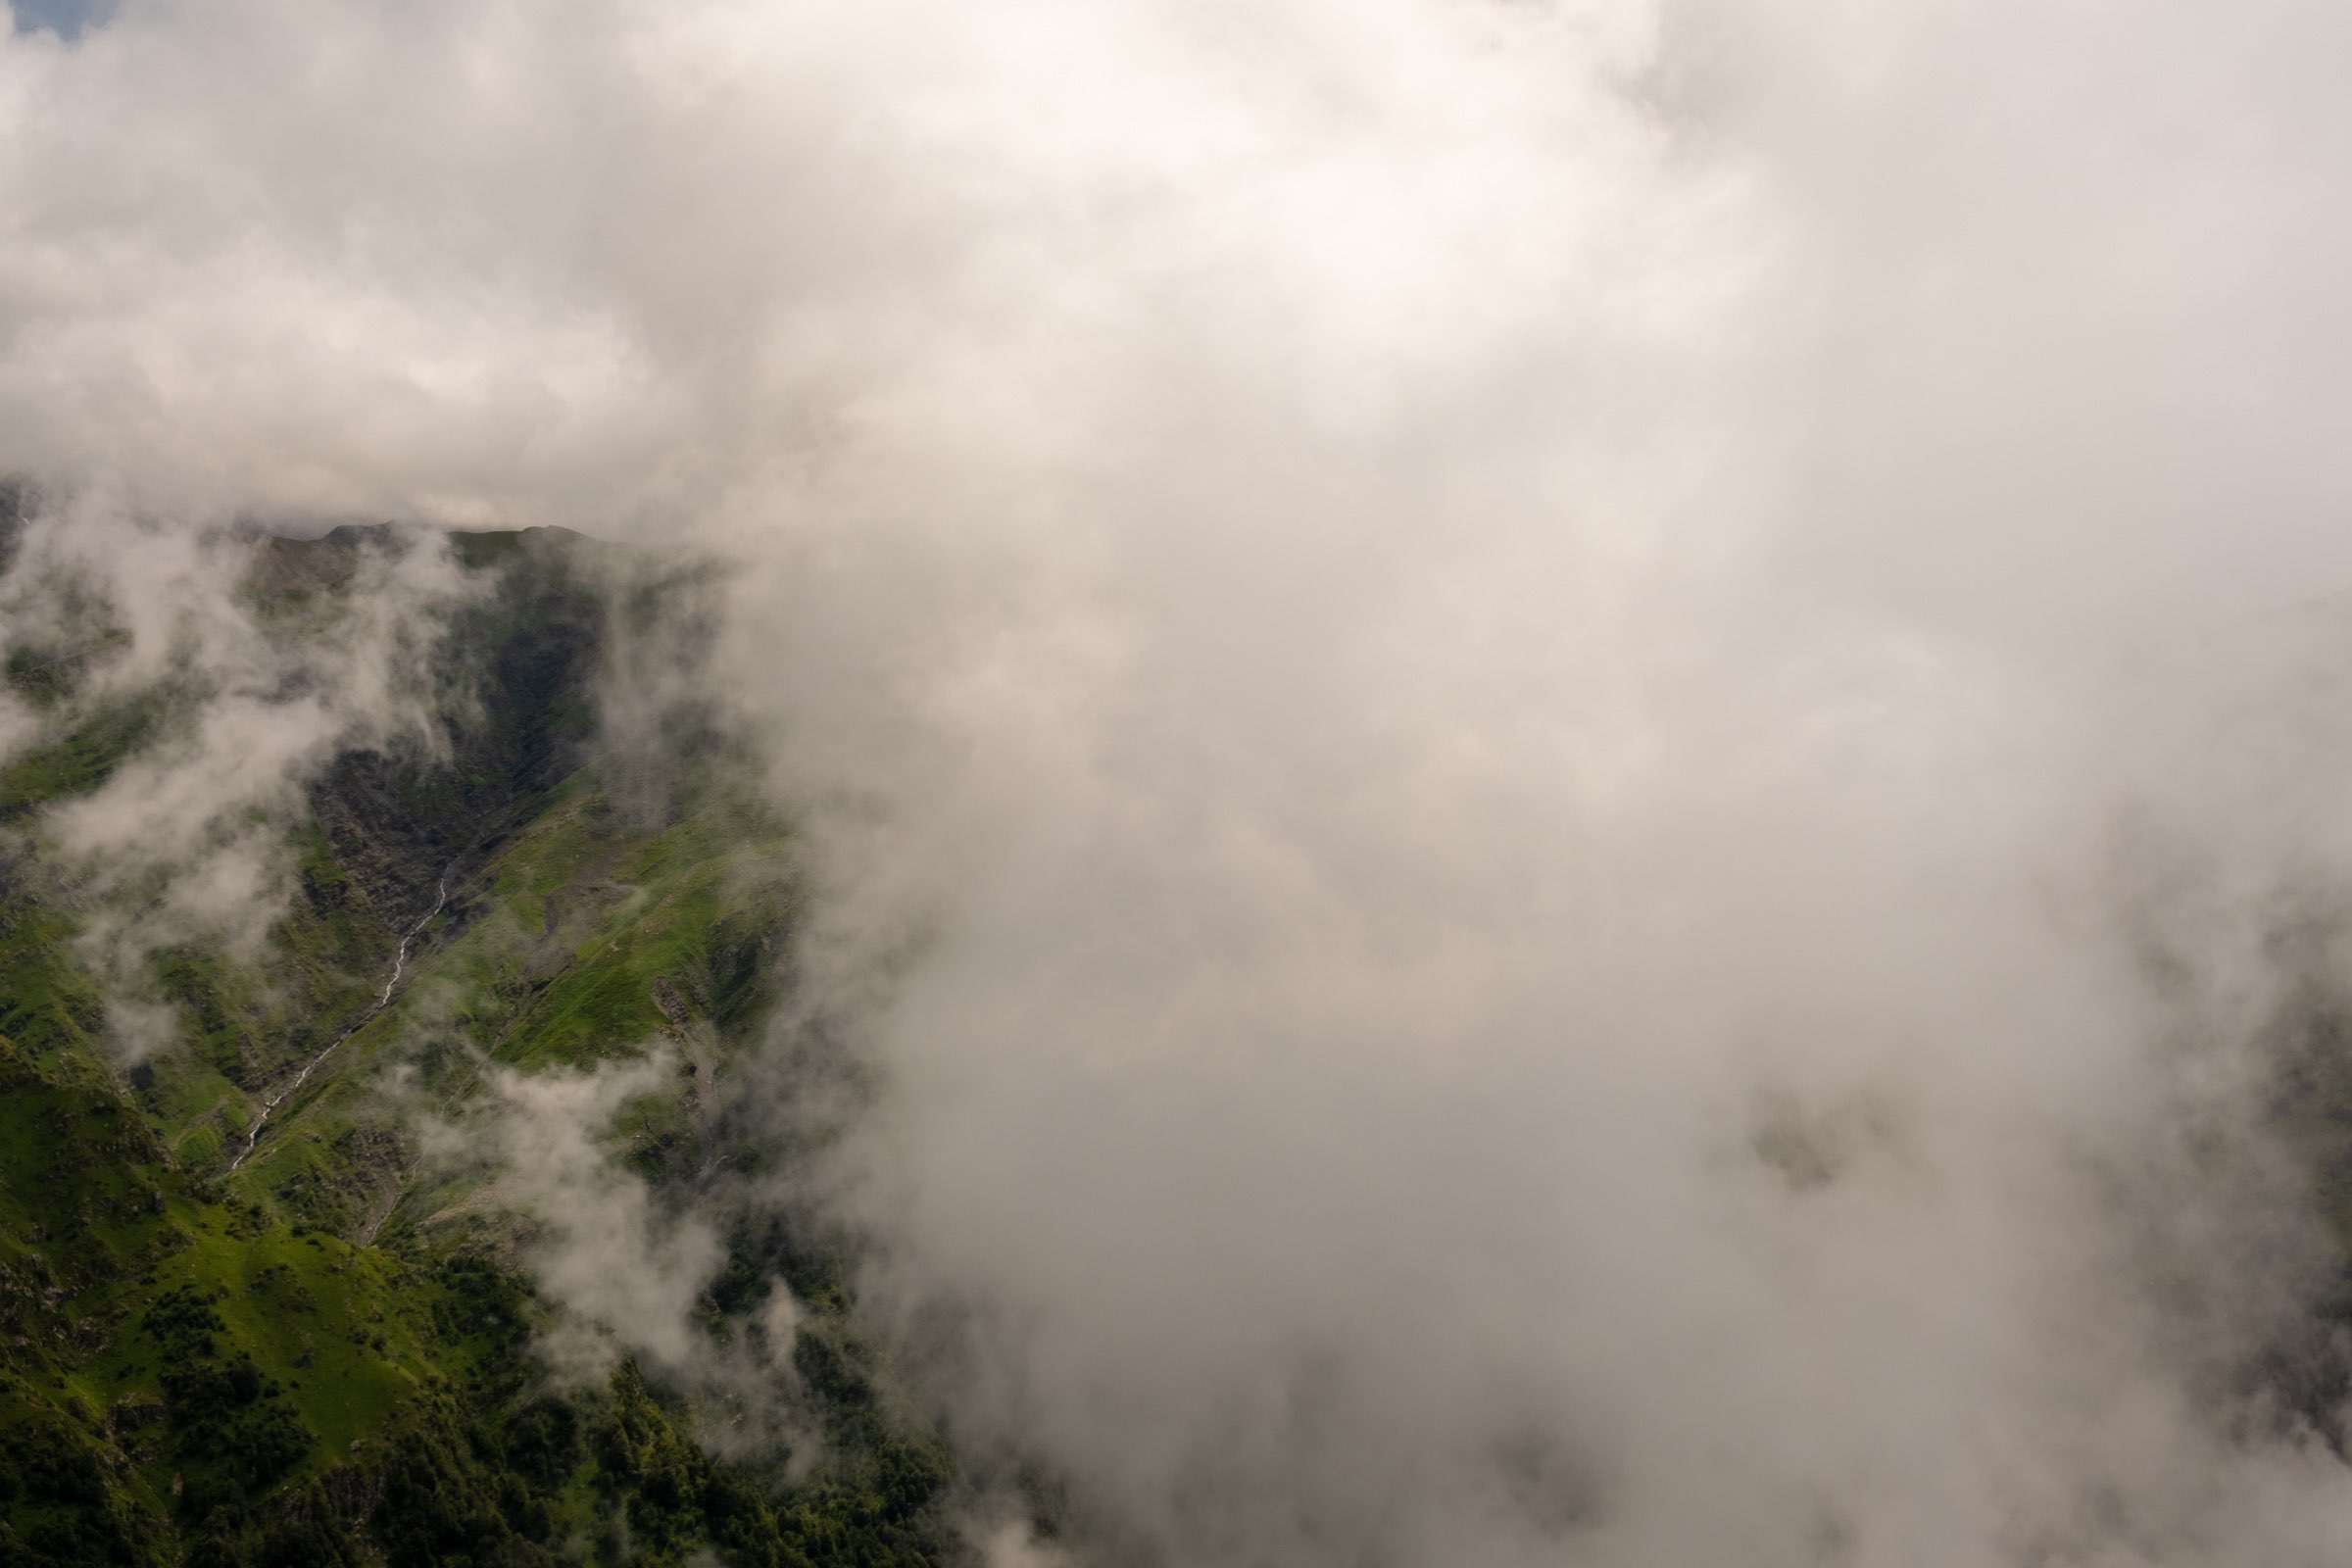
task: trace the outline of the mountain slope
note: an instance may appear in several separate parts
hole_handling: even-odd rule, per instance
[[[0,1563],[681,1562],[706,1549],[732,1563],[919,1562],[943,1555],[954,1473],[942,1446],[898,1409],[870,1353],[848,1328],[841,1270],[818,1244],[771,1216],[739,1210],[693,1332],[731,1367],[785,1356],[767,1381],[799,1390],[795,1435],[744,1438],[717,1456],[696,1435],[725,1426],[710,1389],[621,1356],[586,1376],[540,1352],[578,1315],[535,1289],[527,1265],[544,1227],[509,1206],[492,1167],[466,1154],[515,1077],[659,1058],[673,1070],[622,1103],[607,1145],[664,1213],[766,1155],[736,1138],[718,1109],[726,1080],[776,1002],[794,871],[790,829],[730,783],[722,755],[677,769],[658,809],[615,783],[597,742],[594,683],[613,629],[615,566],[590,541],[539,529],[453,541],[473,592],[452,614],[432,695],[446,742],[346,750],[318,774],[285,837],[296,891],[257,955],[193,935],[147,954],[145,976],[171,1018],[170,1038],[124,1071],[88,938],[122,895],[94,884],[44,834],[45,812],[94,790],[202,699],[172,688],[109,693],[95,680],[121,634],[101,625],[79,644],[6,649],[11,686],[49,716],[48,731],[0,780]],[[365,554],[398,541],[349,528],[317,542],[267,541],[248,575],[249,613],[288,637],[332,624]]]

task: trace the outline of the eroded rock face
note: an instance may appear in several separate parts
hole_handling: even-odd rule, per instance
[[[591,686],[605,647],[607,600],[584,554],[590,543],[561,529],[532,529],[522,534],[457,535],[452,547],[467,569],[490,579],[486,593],[455,613],[435,662],[449,752],[437,757],[416,743],[345,752],[323,773],[312,788],[313,812],[340,863],[389,926],[403,926],[431,905],[444,869],[512,830],[533,803],[576,768],[595,726]],[[370,536],[345,527],[315,541],[274,541],[270,571],[282,580],[331,586],[348,581],[352,563]]]

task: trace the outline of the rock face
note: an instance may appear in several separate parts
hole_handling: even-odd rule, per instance
[[[456,613],[436,662],[450,754],[437,758],[418,746],[345,752],[312,787],[312,808],[339,862],[390,927],[404,927],[431,905],[444,870],[468,856],[478,858],[578,765],[595,729],[592,684],[604,651],[608,600],[595,574],[591,541],[552,527],[512,535],[460,535],[453,548],[469,569],[496,576],[487,596]],[[274,581],[340,586],[349,580],[368,532],[347,526],[313,542],[273,541],[265,571]]]

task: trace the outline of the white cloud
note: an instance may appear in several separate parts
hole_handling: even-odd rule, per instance
[[[0,456],[153,503],[571,523],[735,557],[721,690],[766,737],[826,856],[808,1002],[852,1012],[889,1086],[833,1179],[892,1260],[872,1298],[968,1312],[956,1430],[1035,1452],[1070,1480],[1086,1527],[1192,1561],[1592,1561],[2332,1563],[2352,1516],[2343,1467],[2240,1396],[2331,1261],[2261,1125],[2266,1022],[2305,975],[2277,956],[2278,889],[2343,885],[2342,758],[2328,685],[2284,686],[2247,612],[2351,577],[2341,403],[2345,21],[2316,6],[1509,4],[734,5],[153,3],[67,50],[17,38],[0,56]],[[667,1321],[657,1240],[622,1223],[606,1314]],[[1859,1104],[1875,1130],[1809,1186],[1756,1151],[1793,1125],[1835,1142]]]
[[[475,1135],[441,1129],[440,1143],[461,1139],[470,1152],[487,1152],[498,1167],[498,1196],[541,1224],[531,1262],[544,1291],[576,1316],[577,1326],[611,1335],[623,1346],[673,1371],[687,1366],[701,1346],[689,1311],[715,1272],[724,1250],[707,1225],[659,1213],[645,1180],[613,1164],[603,1142],[615,1115],[627,1102],[656,1091],[675,1073],[668,1059],[656,1055],[589,1071],[529,1075],[495,1069],[488,1081],[494,1111]]]
[[[27,716],[26,737],[53,738],[107,711],[146,705],[148,735],[91,794],[55,803],[41,813],[36,827],[68,859],[87,907],[83,945],[109,979],[124,1021],[140,1008],[144,956],[167,943],[214,939],[250,957],[283,908],[291,875],[286,831],[305,812],[304,789],[341,747],[386,745],[403,735],[429,749],[442,743],[424,676],[443,613],[468,591],[437,535],[357,550],[348,603],[295,625],[255,615],[244,587],[256,562],[256,540],[218,528],[203,514],[155,518],[127,511],[103,482],[54,500],[30,519],[0,596],[17,646],[44,656],[84,652],[79,688],[51,713]],[[117,1030],[125,1043],[154,1041],[152,1021]]]

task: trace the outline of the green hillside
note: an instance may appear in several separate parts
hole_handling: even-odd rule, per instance
[[[122,693],[94,679],[122,639],[102,617],[59,643],[3,648],[8,681],[48,727],[0,776],[0,1563],[212,1564],[915,1563],[948,1554],[944,1513],[957,1486],[944,1446],[895,1404],[874,1355],[848,1328],[839,1260],[782,1219],[724,1204],[725,1178],[773,1156],[737,1136],[724,1110],[731,1071],[776,1004],[795,873],[792,830],[732,781],[726,748],[703,738],[654,800],[597,746],[596,679],[618,614],[660,615],[663,590],[577,536],[538,530],[455,541],[480,590],[453,614],[435,668],[447,746],[345,752],[313,784],[302,819],[283,826],[298,887],[257,958],[197,937],[147,954],[145,980],[172,1022],[170,1041],[131,1065],[109,1040],[105,989],[78,938],[127,894],[94,889],[44,833],[44,808],[94,790],[202,697],[171,686]],[[723,1456],[697,1439],[729,1423],[717,1396],[617,1356],[605,1374],[558,1376],[539,1349],[564,1315],[529,1281],[531,1216],[507,1212],[483,1169],[425,1148],[428,1124],[462,1144],[503,1073],[567,1071],[652,1053],[676,1069],[623,1107],[609,1135],[612,1158],[666,1202],[691,1195],[726,1229],[728,1252],[694,1319],[714,1349],[760,1342],[776,1290],[798,1295],[798,1437],[730,1440]],[[345,528],[321,541],[266,543],[249,580],[247,612],[287,637],[333,625],[370,533]],[[412,938],[389,1003],[377,1006],[405,938]]]

